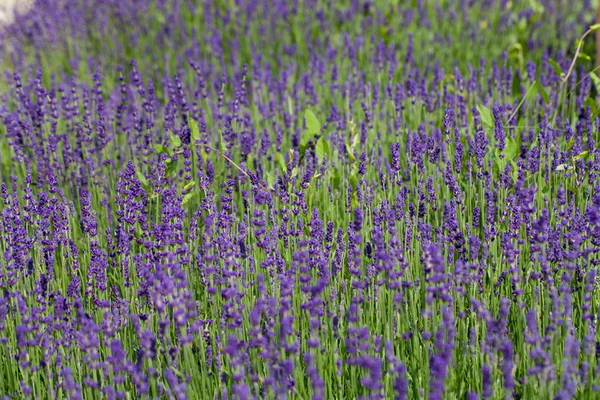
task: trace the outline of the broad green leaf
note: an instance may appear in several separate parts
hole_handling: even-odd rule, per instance
[[[191,188],[195,185],[195,181],[190,181],[189,183],[185,185],[183,189],[186,190],[190,189]]]
[[[507,161],[511,161],[519,155],[520,151],[518,142],[511,137],[509,135],[506,139],[506,145],[504,153],[507,160]]]
[[[495,150],[493,160],[494,164],[493,165],[493,171],[496,176],[502,171],[504,170],[506,163],[506,162],[505,158],[499,158],[500,152],[498,149]]]
[[[153,146],[155,150],[159,153],[161,153],[170,154],[170,153],[167,147],[161,144],[156,144]]]
[[[298,167],[294,167],[292,170],[291,174],[291,178],[293,178],[297,176],[299,172]]]
[[[477,105],[477,110],[479,111],[480,117],[482,122],[490,128],[493,128],[494,124],[492,113],[488,108],[482,105]]]
[[[575,156],[574,157],[575,160],[579,160],[587,157],[589,153],[587,150],[585,151],[584,151]]]
[[[181,145],[181,139],[176,135],[171,132],[169,132],[171,143],[171,147],[176,148],[180,147]]]
[[[544,184],[544,186],[542,190],[542,194],[548,194],[550,190],[549,186],[548,186]]]
[[[557,166],[555,170],[556,171],[570,170],[574,169],[574,167],[570,165],[566,164],[561,164]]]
[[[591,25],[589,29],[592,32],[600,30],[600,23],[596,23],[596,24]]]
[[[194,119],[190,118],[188,119],[191,132],[191,136],[194,141],[199,141],[201,140],[201,136],[199,128],[197,123]]]
[[[330,156],[330,151],[328,142],[322,137],[317,141],[315,148],[315,151],[316,155],[321,162],[324,158],[324,154]]]
[[[357,176],[358,172],[358,168],[356,164],[355,165],[354,167],[353,167],[348,180],[349,180],[349,183],[353,186],[351,187],[356,188],[357,183],[358,185],[358,180]]]
[[[567,184],[566,186],[568,190],[575,194],[577,194],[578,190],[577,188],[570,184]]]
[[[539,81],[536,81],[535,84],[538,91],[546,103],[550,101],[550,99],[545,88],[543,86]]]
[[[173,160],[169,158],[169,159],[166,160],[167,165],[166,172],[165,171],[166,176],[170,176],[171,175],[176,171],[178,162]]]
[[[346,144],[346,150],[351,161],[351,162],[355,162],[356,160],[354,153],[354,151],[352,147],[347,142]]]
[[[282,154],[278,153],[275,156],[275,158],[281,170],[284,174],[287,173],[288,170],[287,165],[285,161],[285,159]]]
[[[568,143],[568,147],[567,145],[568,150],[571,150],[574,145],[574,137],[571,137]]]
[[[588,55],[582,52],[581,51],[578,55],[578,59],[582,59],[586,61],[592,61],[592,58]]]
[[[353,138],[352,139],[351,147],[353,150],[356,149],[357,145],[359,144],[360,138],[359,134],[355,134]]]
[[[334,168],[332,181],[332,185],[335,190],[339,189],[340,185],[341,185],[341,179],[340,174],[338,168]]]
[[[584,101],[584,106],[589,107],[590,107],[591,113],[594,114],[596,113],[598,105],[597,104],[595,100],[590,97],[587,97]],[[592,119],[594,119],[593,117],[592,115]]]
[[[320,124],[313,112],[309,110],[305,110],[305,115],[306,129],[303,133],[301,137],[300,144],[301,153],[303,153],[307,145],[312,138],[316,135],[320,133]]]
[[[313,136],[320,133],[321,126],[318,120],[312,111],[307,109],[305,112],[305,116],[307,131],[306,131],[309,135]]]
[[[549,59],[549,62],[554,69],[558,76],[562,76],[563,75],[563,71],[561,66],[555,61],[553,59]]]
[[[512,173],[511,177],[513,182],[516,182],[518,178],[519,172],[519,168],[515,161],[511,161],[512,169]]]
[[[184,196],[181,204],[184,205],[189,202],[189,201],[195,194],[195,192],[191,192],[184,195]]]
[[[600,93],[600,79],[596,73],[594,72],[592,72],[589,74],[596,87],[598,93]]]
[[[138,179],[142,184],[143,185],[148,185],[147,179],[146,178],[141,171],[137,170],[136,172],[136,176]]]

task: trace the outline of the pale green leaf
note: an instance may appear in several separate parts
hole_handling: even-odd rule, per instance
[[[538,91],[542,97],[545,102],[549,102],[550,100],[549,95],[548,95],[546,90],[543,86],[539,81],[536,81],[535,84]]]
[[[294,167],[292,170],[291,174],[291,178],[293,178],[297,176],[299,172],[298,167]]]
[[[346,145],[346,150],[351,161],[352,162],[356,161],[353,148],[347,142]]]
[[[191,188],[195,185],[195,181],[191,181],[184,186],[184,190],[187,190]]]
[[[327,141],[322,137],[317,141],[315,148],[315,151],[316,155],[320,161],[322,161],[325,155],[330,155],[329,145]]]
[[[563,71],[561,66],[555,61],[553,59],[549,59],[549,62],[554,69],[558,76],[562,76],[563,75]]]
[[[198,124],[197,123],[194,119],[190,118],[189,119],[189,124],[191,132],[191,136],[194,141],[199,141],[201,140],[201,136]]]
[[[518,156],[520,152],[519,145],[519,143],[511,137],[507,137],[506,140],[506,145],[504,153],[507,160],[508,161],[512,160]]]
[[[191,192],[184,195],[184,196],[181,204],[184,205],[189,202],[190,198],[191,200],[195,194],[195,192]]]
[[[281,170],[284,174],[287,173],[288,170],[287,165],[285,161],[285,159],[282,154],[278,153],[275,156],[275,158]]]
[[[221,131],[220,136],[220,149],[221,153],[225,154],[227,152],[227,148],[225,140]]]
[[[136,176],[140,182],[144,185],[148,185],[148,183],[146,178],[141,171],[137,170],[136,172]]]
[[[355,150],[359,142],[360,138],[359,134],[355,134],[353,138],[352,139],[351,148]]]
[[[171,147],[176,148],[180,147],[182,142],[181,143],[181,139],[176,135],[171,132],[169,132],[171,143]]]
[[[270,171],[265,174],[267,183],[269,189],[274,189],[274,186],[276,181],[276,177],[274,171]]]
[[[161,153],[170,154],[168,148],[165,146],[161,144],[156,144],[153,146],[155,150],[159,153]]]
[[[486,107],[482,105],[477,105],[477,107],[476,107],[479,112],[480,116],[482,122],[490,128],[493,128],[494,124],[494,121],[492,113],[489,108]]]
[[[300,146],[306,149],[306,146],[312,138],[320,133],[321,126],[318,120],[312,111],[306,109],[305,114],[306,129],[303,133],[301,137]]]
[[[318,120],[314,114],[311,110],[306,110],[305,113],[305,117],[307,129],[307,133],[310,135],[315,135],[320,133],[321,126]]]

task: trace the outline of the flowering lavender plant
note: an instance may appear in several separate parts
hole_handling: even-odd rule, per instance
[[[1,29],[0,146],[0,395],[17,399],[156,399],[414,399],[595,398],[600,390],[600,335],[596,330],[600,301],[597,286],[600,240],[600,111],[597,99],[600,83],[590,59],[591,39],[576,41],[586,31],[600,30],[589,18],[592,2],[549,1],[352,1],[334,5],[323,1],[44,0],[36,0],[31,10]]]

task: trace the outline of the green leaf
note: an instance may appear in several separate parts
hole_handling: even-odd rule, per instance
[[[558,76],[562,76],[563,75],[563,71],[561,66],[555,61],[553,59],[549,59],[549,62],[554,69]]]
[[[170,154],[170,153],[167,147],[161,144],[156,144],[153,146],[155,150],[159,153]]]
[[[184,196],[181,204],[184,205],[189,202],[190,199],[194,197],[195,193],[196,192],[191,192],[184,195]]]
[[[594,114],[597,110],[598,105],[597,104],[595,100],[590,97],[587,97],[584,101],[584,106],[589,107],[590,107],[591,113]],[[593,117],[592,119],[594,119]]]
[[[358,185],[358,180],[357,176],[358,172],[358,168],[356,164],[351,171],[348,181],[349,181],[353,188],[356,188],[357,183]]]
[[[572,170],[573,168],[573,166],[566,164],[559,164],[555,169],[555,171]]]
[[[328,142],[322,137],[317,141],[315,148],[315,151],[316,155],[321,162],[324,158],[324,154],[330,156],[330,151]]]
[[[307,109],[305,112],[305,117],[307,129],[307,133],[311,135],[315,135],[320,133],[321,126],[318,120],[312,111]]]
[[[173,160],[170,158],[166,160],[166,169],[165,174],[166,176],[170,176],[176,171],[178,162]]]
[[[578,59],[582,59],[586,61],[592,61],[591,57],[588,55],[582,52],[581,51],[578,55]]]
[[[600,93],[600,79],[596,73],[594,72],[592,72],[589,74],[596,87],[598,93]]]
[[[181,139],[176,135],[170,132],[169,132],[171,143],[171,147],[176,148],[180,147],[182,142],[181,143]]]
[[[310,140],[316,135],[320,133],[321,126],[319,122],[313,112],[307,109],[305,112],[306,129],[302,135],[300,143],[300,147],[305,149]]]
[[[352,146],[347,143],[346,144],[346,150],[351,161],[351,162],[355,162],[356,160]]]
[[[578,160],[583,159],[587,157],[589,153],[589,151],[585,150],[587,151],[584,151],[575,156],[574,157],[575,160]]]
[[[338,190],[341,184],[341,177],[338,168],[334,168],[333,174],[332,185],[335,190]]]
[[[195,181],[190,181],[189,183],[185,185],[183,189],[186,190],[190,189],[191,188],[195,185]]]
[[[357,146],[359,143],[360,138],[359,134],[355,134],[353,138],[352,139],[351,148],[354,150]]]
[[[267,184],[269,189],[274,189],[274,186],[276,181],[276,177],[274,171],[270,171],[266,173],[266,178]]]
[[[477,109],[479,112],[481,119],[482,122],[490,128],[493,128],[494,124],[492,113],[488,108],[482,105],[477,105]]]
[[[589,29],[592,32],[600,30],[600,23],[596,23],[596,24],[591,25]]]
[[[292,179],[293,178],[297,176],[299,172],[298,167],[294,167],[292,170],[290,178]]]
[[[511,177],[513,182],[516,182],[518,179],[519,172],[519,168],[515,161],[511,161],[512,169],[512,173]]]
[[[574,137],[571,137],[568,143],[568,147],[567,145],[568,150],[571,150],[573,148],[574,144]]]
[[[550,190],[548,186],[546,185],[545,184],[542,190],[542,194],[548,194]]]
[[[550,101],[549,95],[548,94],[546,90],[543,86],[539,81],[536,81],[535,84],[538,91],[546,103]]]
[[[222,131],[220,134],[220,149],[221,153],[225,154],[227,152],[227,148],[226,143],[223,136]]]
[[[287,165],[285,159],[282,154],[278,153],[275,156],[275,158],[281,170],[284,174],[287,173],[288,170]]]
[[[141,171],[137,170],[136,172],[136,176],[138,179],[142,184],[143,185],[148,185],[147,179],[146,178]]]
[[[506,145],[504,153],[507,160],[508,161],[510,161],[514,159],[519,155],[520,151],[518,142],[511,137],[509,135],[506,139]]]
[[[190,118],[188,119],[191,132],[192,139],[195,141],[199,141],[201,140],[201,136],[198,124],[197,123],[194,119]]]

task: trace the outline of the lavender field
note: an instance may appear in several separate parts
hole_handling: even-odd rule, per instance
[[[0,399],[600,399],[599,267],[600,224],[600,60],[595,60],[596,2],[563,0],[203,0],[35,0],[31,9],[0,29],[0,360]]]

